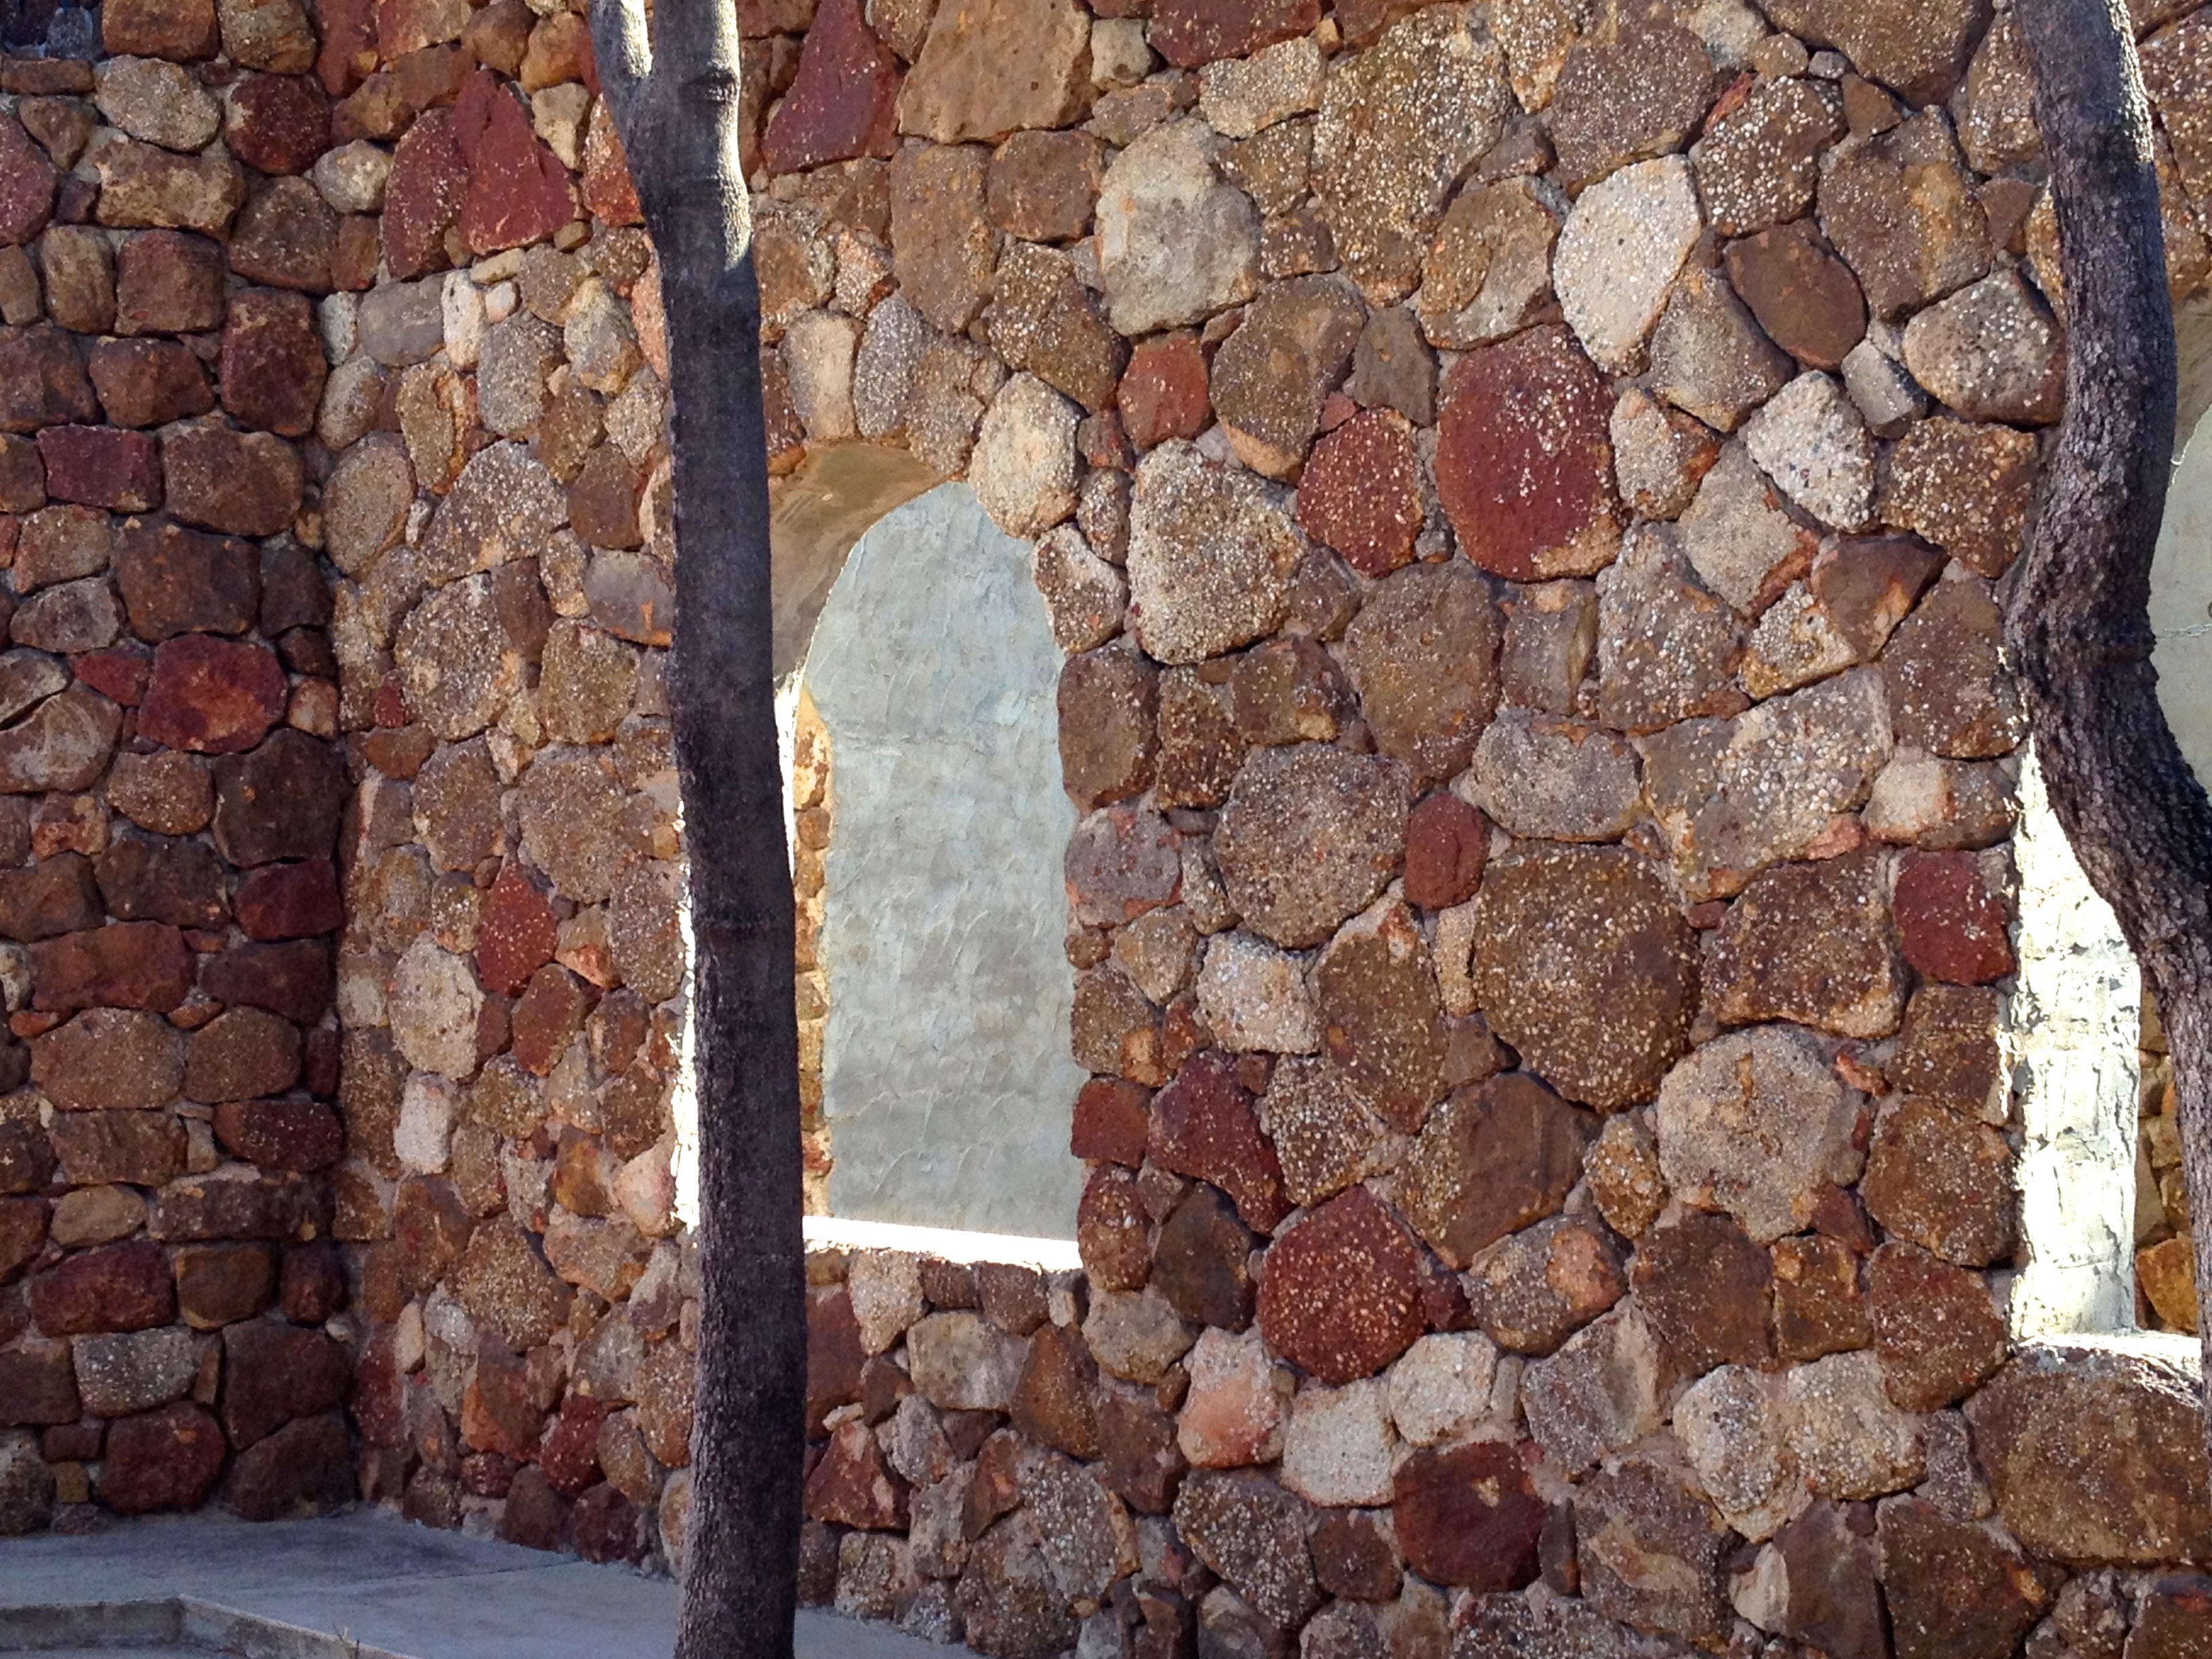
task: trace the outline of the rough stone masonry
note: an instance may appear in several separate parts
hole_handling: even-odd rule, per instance
[[[2018,40],[1985,0],[740,0],[775,466],[848,439],[902,444],[1028,539],[1060,643],[1063,780],[1083,817],[1066,851],[1083,1273],[825,1250],[812,1261],[806,1595],[997,1656],[1373,1659],[1723,1653],[1760,1659],[2199,1659],[2212,1626],[2212,1527],[2192,1364],[2151,1345],[2017,1341],[2005,1321],[2019,1115],[2002,1046],[2021,721],[1996,625],[2063,384],[2054,229]],[[681,857],[662,682],[672,543],[658,279],[578,14],[559,0],[110,0],[99,10],[15,7],[0,81],[0,491],[11,647],[0,659],[0,921],[10,1030],[0,1138],[0,1531],[205,1502],[270,1516],[365,1498],[431,1523],[681,1570],[696,1275],[672,1205]],[[2135,0],[2178,303],[2212,270],[2212,8]],[[2156,1065],[2146,1096],[2146,1322],[2194,1317]]]

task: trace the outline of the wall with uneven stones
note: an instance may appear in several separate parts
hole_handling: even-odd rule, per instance
[[[2062,391],[2063,301],[2017,38],[1985,3],[1702,0],[744,0],[774,466],[850,438],[899,442],[1027,541],[1058,644],[1061,780],[1080,817],[1066,851],[1083,1273],[823,1249],[812,1258],[806,1595],[1001,1655],[1983,1655],[2166,1659],[2201,1650],[2212,1537],[2193,1358],[2172,1338],[2021,1340],[2008,1325],[2021,1119],[2007,1057],[2021,714],[1997,653],[1997,617]],[[655,283],[574,14],[497,3],[109,0],[102,18],[55,12],[47,58],[11,62],[0,165],[28,376],[47,494],[82,454],[160,457],[173,515],[321,552],[350,795],[335,992],[343,1154],[325,1176],[344,1256],[360,1490],[426,1522],[681,1567],[695,1277],[671,1208],[669,1089],[681,1016],[674,799],[662,702],[667,510]],[[108,323],[53,307],[74,220],[166,234],[115,252],[116,319],[133,269],[208,272],[163,411],[136,422],[65,390]],[[2212,10],[2137,0],[2179,298],[2212,267]],[[34,1255],[0,1363],[62,1375],[43,1313],[80,1267]],[[6,1439],[0,1486],[29,1515],[85,1437],[75,1421]],[[104,35],[112,91],[54,62]],[[258,149],[256,109],[326,115]],[[330,1423],[289,1381],[269,1415]],[[302,496],[262,512],[287,457]]]

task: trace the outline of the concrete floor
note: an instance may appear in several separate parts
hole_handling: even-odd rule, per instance
[[[39,1650],[49,1659],[127,1647],[140,1656],[236,1652],[255,1659],[314,1659],[350,1652],[401,1659],[660,1659],[673,1650],[678,1591],[667,1580],[410,1524],[368,1510],[329,1519],[255,1524],[217,1516],[131,1522],[88,1537],[48,1535],[0,1541],[0,1652]],[[949,1650],[886,1629],[809,1610],[798,1620],[799,1659],[947,1659]]]

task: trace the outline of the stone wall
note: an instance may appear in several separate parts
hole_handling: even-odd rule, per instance
[[[1972,0],[1419,3],[1379,0],[744,0],[774,465],[850,437],[900,442],[1028,540],[1059,643],[1062,781],[1082,817],[1066,853],[1083,1275],[824,1250],[813,1259],[806,1593],[1004,1656],[1637,1654],[2185,1656],[2200,1641],[2212,1540],[2192,1357],[2172,1339],[2021,1341],[2008,1324],[2020,1117],[2006,1059],[2021,710],[1997,656],[1997,616],[2062,390],[2051,228],[2016,39]],[[111,224],[183,222],[143,246],[187,272],[219,245],[246,283],[210,352],[232,422],[284,434],[100,440],[222,501],[214,527],[281,538],[258,486],[295,460],[334,596],[329,642],[351,782],[337,990],[343,1156],[326,1177],[347,1265],[361,1489],[418,1517],[607,1558],[681,1565],[695,1275],[672,1210],[670,1092],[682,1018],[675,805],[657,652],[666,641],[667,491],[654,279],[574,13],[429,0],[323,6],[318,44],[286,1],[107,0],[111,123],[42,205],[88,110],[29,104],[52,60],[10,67],[22,131],[0,123],[1,204]],[[2212,10],[2139,0],[2178,296],[2203,285],[2212,201]],[[39,391],[48,491],[93,442],[54,435],[111,409]],[[182,78],[204,89],[228,137],[126,103]],[[68,1437],[7,1443],[6,1491],[36,1488]],[[86,343],[36,328],[8,338],[64,384]],[[45,231],[19,276],[84,270],[84,249]],[[35,1329],[0,1344],[10,1365],[60,1340]],[[70,1264],[29,1266],[32,1314]],[[82,12],[58,12],[53,43],[90,46]]]

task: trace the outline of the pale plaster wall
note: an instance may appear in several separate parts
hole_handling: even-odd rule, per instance
[[[1073,979],[1065,958],[1061,855],[1076,817],[1060,782],[1055,696],[1060,659],[1030,574],[1030,548],[994,527],[964,483],[946,483],[890,512],[858,540],[823,608],[802,676],[831,735],[836,804],[821,947],[830,1002],[823,1079],[833,1157],[830,1207],[837,1217],[1063,1239],[1071,1236],[1083,1169],[1068,1153],[1067,1106],[1085,1079],[1068,1053]]]
[[[2200,780],[2212,781],[2212,307],[2200,302],[2176,318],[2181,358],[2181,423],[2174,473],[2152,575],[2151,619],[2159,641],[2154,660],[2160,675],[2161,700],[2183,748]]]

